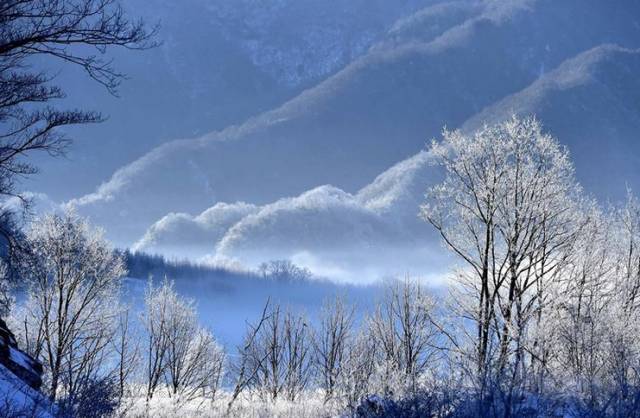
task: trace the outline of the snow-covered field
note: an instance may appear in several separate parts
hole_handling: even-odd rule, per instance
[[[147,402],[143,396],[130,398],[125,401],[121,411],[125,417],[132,418],[154,417],[161,418],[183,418],[238,417],[256,418],[269,417],[292,418],[316,418],[334,416],[340,416],[343,410],[340,406],[333,403],[323,403],[321,396],[308,395],[302,399],[295,402],[280,400],[274,402],[262,400],[259,396],[246,395],[240,398],[228,410],[228,403],[230,399],[230,393],[225,391],[214,400],[202,398],[184,402],[167,396],[160,395]]]

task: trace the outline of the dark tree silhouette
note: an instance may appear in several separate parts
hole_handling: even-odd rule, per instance
[[[55,156],[63,153],[71,140],[57,128],[71,125],[100,122],[103,118],[98,112],[75,109],[61,110],[52,106],[52,101],[66,97],[63,89],[53,83],[53,76],[34,67],[34,56],[47,56],[68,65],[81,67],[92,79],[101,84],[111,93],[115,95],[119,84],[124,76],[115,69],[106,54],[108,47],[117,46],[133,49],[145,49],[155,45],[153,39],[157,28],[149,28],[141,21],[129,20],[118,0],[0,0],[0,198],[16,197],[26,204],[26,200],[16,189],[16,183],[20,178],[34,174],[38,169],[26,158],[35,151],[43,151]],[[1,227],[0,234],[11,247],[16,244],[10,228]]]

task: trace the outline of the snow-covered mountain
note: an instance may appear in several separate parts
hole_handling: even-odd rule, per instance
[[[535,114],[553,134],[568,146],[576,165],[578,177],[587,191],[605,199],[616,199],[624,194],[628,186],[636,190],[640,187],[640,90],[640,49],[627,49],[614,45],[601,45],[570,59],[523,90],[507,97],[485,109],[463,124],[462,130],[473,131],[485,123],[490,124],[507,118],[513,114],[524,115]]]
[[[280,83],[292,86],[320,80],[342,68],[367,51],[372,44],[382,39],[385,33],[396,20],[412,13],[425,6],[443,0],[400,0],[391,2],[386,0],[337,0],[330,2],[320,2],[313,0],[286,0],[270,1],[242,0],[234,1],[219,0],[202,2],[205,8],[228,41],[239,46],[255,65]]]

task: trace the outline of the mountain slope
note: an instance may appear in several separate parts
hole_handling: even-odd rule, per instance
[[[435,32],[409,31],[406,25],[400,35],[395,31],[392,46],[381,44],[334,76],[278,108],[239,125],[196,139],[165,144],[118,171],[93,193],[73,201],[82,211],[107,227],[110,236],[120,243],[126,243],[140,236],[147,225],[169,212],[199,212],[218,202],[242,201],[262,205],[284,196],[294,196],[324,184],[331,184],[353,194],[387,167],[420,151],[426,138],[437,136],[443,125],[455,128],[484,108],[527,87],[549,68],[553,68],[569,57],[604,42],[615,42],[628,47],[640,43],[640,29],[635,23],[640,11],[634,2],[618,2],[614,6],[598,1],[540,1],[485,2],[475,11],[461,17],[458,9],[452,8],[451,26]],[[416,25],[424,23],[421,19],[415,19]]]
[[[89,192],[118,168],[169,140],[192,137],[223,128],[276,107],[346,66],[384,36],[395,20],[437,0],[338,0],[327,2],[308,0],[257,1],[253,0],[131,0],[122,2],[133,18],[141,17],[151,25],[160,24],[157,40],[162,43],[159,47],[144,51],[110,50],[116,68],[128,76],[121,86],[119,97],[113,97],[79,69],[60,67],[49,59],[43,59],[43,66],[53,66],[51,73],[56,75],[55,82],[65,88],[69,97],[61,101],[60,106],[77,107],[103,112],[108,118],[103,124],[75,127],[69,132],[76,141],[69,151],[70,160],[45,158],[38,164],[46,175],[39,176],[31,189],[46,193],[55,200],[64,200]]]

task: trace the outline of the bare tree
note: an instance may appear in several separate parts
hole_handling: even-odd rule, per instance
[[[231,364],[231,372],[234,378],[234,388],[227,406],[228,413],[239,396],[255,382],[259,371],[263,367],[263,363],[266,359],[266,354],[261,358],[256,358],[254,354],[258,351],[254,348],[258,341],[258,337],[270,316],[270,300],[267,300],[258,321],[254,324],[248,324],[244,340],[242,345],[238,347],[237,361]]]
[[[407,279],[402,282],[396,282],[388,285],[384,298],[378,305],[375,313],[369,322],[370,336],[376,340],[383,367],[390,373],[399,373],[410,391],[416,392],[418,378],[431,366],[435,365],[437,350],[434,349],[438,335],[438,330],[432,326],[431,318],[434,310],[434,303],[418,282]]]
[[[34,151],[45,151],[54,156],[63,152],[70,140],[57,128],[69,125],[98,122],[103,119],[98,113],[75,110],[56,110],[48,103],[66,96],[61,88],[52,84],[53,76],[33,68],[33,56],[49,57],[67,65],[80,67],[93,79],[115,93],[124,75],[117,71],[106,56],[107,49],[112,46],[139,49],[152,47],[155,28],[148,30],[142,22],[129,20],[117,0],[3,0],[0,7],[0,196],[14,196],[16,177],[33,174],[36,168],[23,158]]]
[[[256,371],[254,386],[267,398],[275,402],[282,394],[289,400],[294,400],[307,385],[310,377],[309,333],[304,317],[296,316],[289,312],[283,313],[280,305],[273,305],[252,347],[251,360]]]
[[[125,396],[126,385],[137,369],[138,363],[142,360],[141,355],[141,345],[137,335],[132,328],[133,325],[130,316],[131,307],[125,307],[121,312],[118,318],[118,325],[115,337],[112,342],[114,351],[117,361],[117,367],[115,373],[119,391],[119,395],[121,399]]]
[[[286,373],[285,372],[284,387],[286,396],[289,401],[295,401],[307,388],[310,381],[311,373],[311,353],[310,330],[307,325],[306,320],[303,316],[296,316],[290,312],[286,314],[284,321],[284,338],[285,356],[284,361]]]
[[[256,377],[256,386],[272,400],[276,400],[283,389],[285,373],[284,367],[283,323],[280,305],[275,305],[272,309],[264,326],[258,336],[256,343],[253,347],[254,351],[252,355],[253,361],[256,365],[257,372]]]
[[[347,306],[344,299],[337,296],[333,301],[325,303],[318,328],[313,334],[314,364],[320,387],[324,392],[325,402],[329,401],[334,395],[343,373],[347,355],[353,336],[354,308]]]
[[[92,229],[86,221],[70,211],[62,215],[47,215],[33,224],[27,235],[29,244],[33,250],[33,257],[25,260],[23,270],[30,284],[23,322],[27,350],[37,358],[44,362],[49,377],[47,390],[51,399],[56,400],[62,384],[68,397],[81,392],[82,388],[103,371],[102,365],[109,352],[109,345],[115,333],[119,310],[117,299],[120,279],[126,272],[122,259],[116,254],[105,240],[100,230]]]

